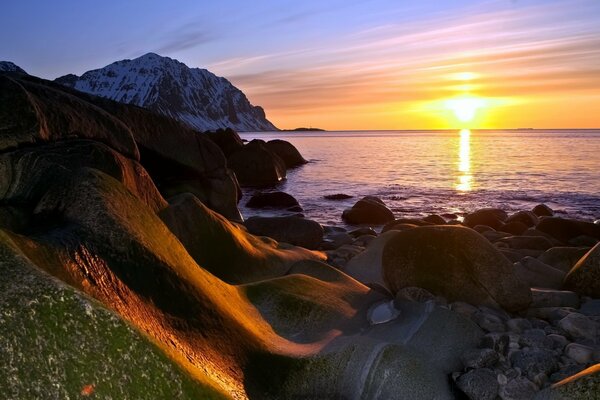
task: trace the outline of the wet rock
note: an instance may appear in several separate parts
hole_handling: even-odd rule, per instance
[[[270,150],[269,150],[264,141],[255,139],[248,143],[242,148],[231,154],[228,158],[228,166],[234,171],[239,182],[243,186],[266,186],[273,185],[286,178],[286,166],[283,160]]]
[[[355,238],[366,235],[373,236],[375,237],[378,236],[376,231],[371,227],[362,227],[357,229],[356,229],[349,232],[350,235]]]
[[[465,216],[463,223],[464,225],[469,227],[473,227],[477,225],[486,225],[491,227],[497,229],[501,227],[503,222],[509,217],[503,210],[491,208],[478,210]]]
[[[532,227],[536,225],[539,221],[539,219],[535,212],[529,211],[518,211],[507,218],[505,222],[508,223],[518,222],[523,224],[527,227]]]
[[[590,222],[554,217],[549,217],[541,220],[537,226],[536,229],[546,233],[550,235],[564,243],[566,243],[570,240],[578,236],[585,235],[600,239],[600,225],[594,224]]]
[[[564,352],[565,355],[580,364],[586,364],[591,361],[594,351],[592,347],[587,346],[577,343],[570,343],[565,347]]]
[[[412,286],[421,287],[436,295],[440,295],[452,302],[459,300],[478,305],[497,305],[508,310],[517,310],[525,308],[530,302],[530,289],[518,280],[509,261],[496,249],[473,230],[457,226],[426,226],[400,232],[386,244],[382,256],[383,274],[385,280],[392,292],[396,292],[403,287]]]
[[[574,338],[583,338],[592,340],[595,340],[597,335],[597,323],[586,316],[578,313],[571,313],[559,321],[558,320],[557,326],[562,329]]]
[[[323,227],[317,222],[307,219],[292,216],[288,217],[253,217],[248,219],[244,224],[250,233],[260,236],[267,236],[281,242],[284,242],[310,249],[317,249],[323,239]]]
[[[515,272],[519,279],[530,287],[558,289],[562,288],[562,282],[564,278],[564,273],[561,271],[547,265],[532,257],[524,257],[522,260],[514,264]]]
[[[538,390],[538,387],[532,382],[528,379],[524,377],[519,377],[508,381],[506,385],[500,387],[499,395],[502,400],[531,400]]]
[[[589,247],[552,247],[538,257],[540,261],[564,272],[568,273],[577,263],[590,249]]]
[[[368,235],[362,235],[354,240],[352,244],[359,246],[366,247],[376,238],[376,236]]]
[[[254,194],[246,204],[247,207],[252,208],[262,208],[266,207],[281,208],[286,208],[290,207],[299,206],[298,201],[291,195],[287,193],[279,191],[274,192],[269,192]],[[299,211],[302,211],[301,207]]]
[[[290,143],[286,141],[278,139],[274,139],[276,140],[271,140],[266,143],[266,147],[272,152],[278,156],[284,163],[287,168],[293,168],[307,163],[307,162],[296,148]]]
[[[578,308],[580,303],[579,297],[576,293],[569,291],[565,291],[545,289],[537,289],[535,288],[531,290],[532,294],[532,300],[531,307],[535,307],[539,308],[544,307],[565,307]]]
[[[565,287],[578,293],[579,294],[589,296],[595,298],[600,298],[600,244],[598,244],[581,258],[567,275],[565,279]]]
[[[327,239],[331,242],[334,249],[336,249],[344,245],[351,244],[355,241],[354,240],[353,237],[348,234],[344,232],[340,232],[338,233],[334,233],[327,236]]]
[[[397,318],[400,314],[399,310],[394,307],[393,302],[386,301],[373,305],[368,311],[367,316],[370,324],[375,325],[385,323]]]
[[[535,215],[539,217],[548,216],[552,216],[554,215],[554,211],[548,206],[544,204],[539,204],[534,207],[532,211]]]
[[[460,376],[456,381],[458,388],[467,395],[469,399],[476,400],[495,400],[498,393],[499,387],[495,373],[491,369],[485,368],[476,370],[472,370]]]
[[[509,319],[506,323],[507,329],[512,332],[519,333],[521,333],[527,330],[532,329],[532,324],[527,319],[521,318],[512,318],[514,319]]]
[[[463,353],[461,359],[465,368],[471,368],[476,369],[493,366],[499,359],[499,355],[493,350],[489,348],[484,348],[482,349],[470,349]]]
[[[394,218],[392,211],[388,208],[382,200],[373,196],[366,196],[360,200],[351,208],[344,210],[342,217],[346,222],[353,224],[383,224],[393,220]]]
[[[435,225],[442,225],[446,224],[446,223],[445,219],[438,215],[430,215],[424,218],[423,217],[423,221],[434,224]]]
[[[542,373],[548,375],[554,372],[558,369],[558,363],[555,355],[552,350],[542,349],[530,349],[529,351],[521,350],[514,352],[510,357],[511,364],[514,368],[518,368],[532,381],[538,374]]]
[[[546,250],[553,247],[553,243],[548,239],[544,237],[540,236],[512,236],[510,237],[503,238],[496,241],[498,242],[507,244],[509,248],[516,249]]]
[[[344,272],[360,282],[365,283],[378,283],[387,288],[387,286],[383,279],[382,270],[382,255],[384,247],[388,242],[398,234],[398,232],[392,231],[382,234],[372,241],[367,247],[365,251],[357,255],[349,261],[344,268]]]
[[[353,196],[348,195],[346,194],[339,193],[337,194],[332,194],[323,196],[325,199],[330,200],[343,200],[352,198]]]

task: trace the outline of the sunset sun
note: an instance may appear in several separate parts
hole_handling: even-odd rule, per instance
[[[476,116],[478,111],[485,106],[485,101],[479,98],[473,97],[460,97],[445,101],[445,106],[448,110],[452,111],[457,119],[462,122],[471,122]]]

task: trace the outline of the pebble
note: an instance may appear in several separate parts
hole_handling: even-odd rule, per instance
[[[506,329],[504,323],[501,318],[496,315],[489,312],[485,312],[480,310],[471,315],[472,320],[476,323],[483,329],[488,332],[504,332]]]
[[[481,341],[480,345],[484,348],[488,348],[492,349],[498,353],[502,355],[506,355],[508,351],[510,340],[509,336],[507,334],[499,333],[489,333],[484,336]]]
[[[588,317],[582,314],[576,313],[572,313],[557,322],[558,327],[562,329],[572,337],[575,338],[583,338],[592,340],[595,340],[597,335],[597,323]]]
[[[519,344],[524,347],[543,348],[553,348],[553,341],[547,337],[544,329],[537,329],[531,329],[527,330],[520,336],[519,340]]]
[[[522,318],[512,318],[514,319],[509,319],[506,323],[507,328],[512,332],[519,333],[521,333],[525,331],[525,330],[532,329],[532,325],[531,322],[526,319]]]
[[[491,366],[496,363],[499,359],[499,355],[493,350],[489,348],[484,348],[482,349],[470,349],[463,353],[461,358],[463,363],[466,368],[482,368]]]
[[[495,374],[491,369],[485,368],[472,370],[460,376],[456,381],[458,388],[466,394],[470,399],[485,400],[495,400],[498,394],[499,388],[498,382]]]
[[[591,347],[576,343],[571,343],[566,346],[564,353],[565,355],[580,364],[586,364],[592,360],[594,349]]]
[[[555,355],[552,350],[542,349],[532,349],[529,351],[520,350],[510,355],[510,360],[514,368],[518,368],[532,380],[537,374],[542,373],[548,374],[553,372],[558,369],[559,366]]]
[[[557,334],[549,334],[548,337],[553,343],[553,348],[560,350],[563,350],[565,347],[569,342],[566,338],[565,336]]]
[[[531,400],[534,396],[538,389],[536,385],[525,377],[519,377],[509,381],[506,385],[501,386],[499,391],[499,395],[502,400]]]

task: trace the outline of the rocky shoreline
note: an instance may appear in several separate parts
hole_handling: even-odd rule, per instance
[[[180,398],[285,399],[289,398],[406,399],[590,399],[599,394],[600,328],[600,224],[557,217],[544,205],[509,215],[499,209],[483,209],[464,215],[432,215],[422,218],[399,218],[378,198],[364,197],[339,216],[356,229],[324,226],[301,215],[302,205],[286,193],[266,194],[243,200],[252,206],[286,210],[291,216],[242,218],[238,208],[241,186],[277,185],[290,169],[307,162],[291,144],[281,141],[243,143],[234,131],[224,130],[203,134],[146,110],[87,95],[38,78],[4,72],[0,76],[0,324],[0,392],[10,398],[99,396],[104,398],[145,397],[150,391]]]

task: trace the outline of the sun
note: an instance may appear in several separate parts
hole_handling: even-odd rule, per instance
[[[460,97],[456,98],[450,99],[445,102],[445,107],[453,112],[457,119],[462,122],[471,122],[476,117],[477,111],[485,106],[485,103],[483,99],[475,97]]]

